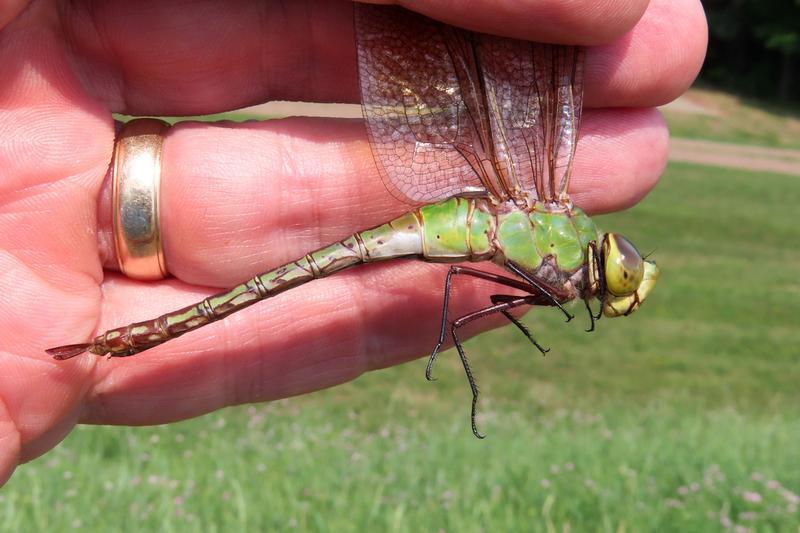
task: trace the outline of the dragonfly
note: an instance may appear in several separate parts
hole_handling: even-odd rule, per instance
[[[459,335],[461,327],[491,315],[502,314],[543,354],[547,351],[511,311],[532,306],[555,306],[570,320],[574,317],[564,306],[572,300],[583,300],[589,315],[591,332],[600,317],[628,316],[639,307],[652,290],[660,273],[656,263],[643,257],[629,240],[617,233],[600,231],[591,218],[571,201],[568,193],[582,110],[585,50],[581,47],[536,43],[495,36],[453,27],[397,7],[359,5],[355,7],[356,45],[363,114],[370,146],[383,181],[392,195],[415,207],[392,221],[357,233],[187,307],[147,320],[108,330],[87,343],[64,345],[46,351],[59,361],[87,352],[116,358],[137,354],[295,287],[358,265],[401,258],[414,258],[437,263],[452,263],[444,281],[443,307],[439,337],[426,366],[426,377],[431,380],[434,363],[449,334],[460,358],[472,393],[471,418],[472,433],[482,439],[476,423],[478,388]],[[469,276],[494,283],[505,290],[491,296],[487,306],[451,321],[447,313],[454,276]],[[463,264],[490,262],[503,268],[504,275]],[[600,305],[596,314],[590,304],[596,299]]]

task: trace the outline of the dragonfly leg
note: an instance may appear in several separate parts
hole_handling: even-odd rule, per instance
[[[432,377],[432,369],[439,352],[445,341],[447,329],[447,323],[448,309],[451,292],[452,282],[452,276],[460,274],[467,275],[525,291],[530,293],[541,292],[539,288],[525,282],[504,276],[468,267],[456,266],[451,266],[445,280],[445,284],[442,315],[440,333],[438,341],[430,356],[426,369],[426,379],[432,381],[436,380]],[[549,296],[551,294],[544,292]]]
[[[548,298],[554,305],[558,307],[567,318],[566,322],[570,321],[575,317],[564,308],[552,292],[534,278],[526,273],[525,271],[509,260],[506,265],[509,269],[538,290],[542,294],[548,297]]]
[[[479,392],[476,382],[467,358],[466,353],[458,336],[458,329],[469,323],[495,313],[507,311],[512,308],[522,305],[530,305],[531,300],[531,296],[525,296],[500,303],[472,312],[457,319],[453,324],[451,328],[451,334],[467,377],[472,394],[471,415],[471,425],[473,433],[476,437],[481,439],[485,437],[478,430],[476,422],[476,415]]]
[[[452,336],[467,377],[472,394],[471,413],[471,427],[473,433],[477,438],[482,439],[486,437],[478,431],[476,420],[477,403],[479,395],[479,390],[473,374],[468,362],[467,357],[457,333],[457,327],[454,325],[452,329]]]
[[[445,285],[443,303],[443,309],[442,313],[440,333],[438,341],[430,355],[425,374],[428,381],[435,381],[432,375],[432,371],[433,365],[441,348],[444,343],[446,334],[447,318],[450,296],[451,292],[452,276],[458,271],[454,270],[458,267],[451,267],[448,271],[445,281]]]
[[[594,270],[599,285],[596,296],[599,300],[600,306],[597,315],[593,313],[587,299],[583,299],[590,316],[591,324],[587,332],[592,332],[595,328],[595,322],[599,320],[602,316],[602,310],[606,295],[604,267],[602,256],[594,240],[589,243],[593,253],[589,254],[593,259],[593,264],[589,266]]]
[[[593,332],[595,329],[595,325],[597,321],[599,321],[602,316],[603,298],[600,298],[600,306],[596,315],[592,310],[588,299],[584,299],[584,304],[590,318],[590,328],[584,331],[588,332]]]
[[[595,321],[600,317],[596,317],[589,304],[588,300],[584,299],[585,307],[589,315],[590,319],[590,328],[584,331],[588,332],[593,332],[595,329]]]
[[[545,348],[540,345],[532,335],[529,329],[520,321],[507,310],[501,310],[502,314],[523,333],[530,342],[544,355],[550,351],[550,348]],[[506,295],[497,294],[490,297],[492,303],[494,304],[516,300],[517,297]]]

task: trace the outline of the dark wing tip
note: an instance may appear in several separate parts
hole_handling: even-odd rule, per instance
[[[45,351],[57,360],[65,360],[76,356],[88,350],[92,345],[89,343],[85,343],[81,344],[76,344],[66,345],[48,349]]]

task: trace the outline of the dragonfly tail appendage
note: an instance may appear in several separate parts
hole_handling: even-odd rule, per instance
[[[71,344],[47,349],[46,352],[52,356],[55,360],[66,360],[81,354],[87,351],[92,347],[92,343],[82,343],[80,344]]]

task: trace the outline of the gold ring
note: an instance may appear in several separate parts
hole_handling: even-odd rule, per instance
[[[144,118],[132,120],[125,124],[116,139],[112,165],[112,192],[113,232],[118,265],[121,271],[128,277],[141,280],[157,280],[168,276],[161,238],[159,222],[159,192],[164,134],[170,124],[160,120]]]

